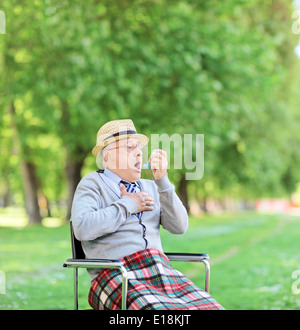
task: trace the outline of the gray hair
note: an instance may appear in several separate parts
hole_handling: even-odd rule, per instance
[[[105,161],[103,152],[104,152],[107,147],[108,146],[104,147],[100,152],[99,151],[96,157],[96,164],[99,169],[103,170],[105,167]]]

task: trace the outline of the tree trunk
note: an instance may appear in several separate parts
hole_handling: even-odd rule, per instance
[[[77,186],[81,179],[81,170],[83,166],[84,162],[84,158],[79,160],[72,161],[69,156],[68,158],[67,156],[66,165],[66,170],[67,182],[68,192],[67,207],[67,211],[66,220],[70,220],[71,216],[71,210],[74,194]]]
[[[180,180],[179,181],[178,192],[179,198],[180,198],[188,213],[189,213],[188,192],[187,194],[187,182],[185,178],[185,174],[181,174]]]
[[[22,161],[21,164],[22,172],[24,181],[25,199],[26,210],[29,218],[28,224],[33,224],[40,223],[42,219],[40,212],[38,201],[38,187],[36,173],[35,165],[33,163],[26,161]]]
[[[201,202],[201,208],[204,213],[208,213],[207,202],[207,196],[203,197],[203,198]]]
[[[81,170],[84,164],[84,161],[87,155],[87,153],[91,151],[88,148],[87,150],[80,145],[75,145],[70,148],[69,141],[67,137],[71,129],[69,124],[71,116],[68,102],[65,100],[61,100],[62,122],[62,132],[61,134],[63,142],[67,151],[66,167],[67,187],[68,191],[67,204],[67,211],[66,220],[69,220],[71,217],[71,209],[74,195],[76,188],[78,184],[81,179]]]
[[[38,185],[36,173],[36,169],[34,164],[28,160],[22,159],[24,154],[24,147],[21,142],[19,135],[18,127],[15,120],[16,114],[14,103],[13,102],[8,106],[8,111],[10,115],[11,122],[11,126],[14,133],[13,137],[15,146],[15,152],[20,155],[21,161],[21,169],[23,180],[25,199],[25,204],[26,210],[28,217],[28,224],[40,223],[42,219],[40,212],[38,201]]]
[[[8,207],[10,204],[10,194],[9,183],[7,179],[8,178],[3,178],[3,182],[4,182],[2,193],[3,203],[3,207]]]

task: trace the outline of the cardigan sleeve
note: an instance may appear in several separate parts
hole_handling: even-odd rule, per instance
[[[188,215],[186,210],[176,193],[174,185],[170,183],[169,179],[167,174],[158,180],[154,180],[157,186],[158,190],[161,207],[161,217],[160,221],[163,228],[174,234],[183,234],[188,228]]]

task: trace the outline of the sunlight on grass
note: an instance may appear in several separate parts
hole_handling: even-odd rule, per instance
[[[0,227],[17,227],[21,228],[25,227],[28,223],[28,220],[24,209],[8,207],[9,208],[1,208],[0,211]]]
[[[24,209],[15,208],[7,207],[9,208],[4,208],[0,209],[0,227],[6,227],[23,228],[27,226],[28,224],[28,219]],[[65,222],[66,221],[61,218],[57,217],[46,217],[42,219],[42,224],[44,227],[53,228],[58,227],[64,224]]]
[[[51,218],[47,217],[49,218],[44,218],[42,221],[42,225],[49,228],[53,228],[58,227],[64,224],[66,222],[63,219],[59,218]]]

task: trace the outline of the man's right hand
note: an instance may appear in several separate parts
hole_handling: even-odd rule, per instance
[[[127,196],[133,199],[135,202],[137,206],[137,213],[144,211],[149,211],[153,209],[154,201],[152,197],[148,196],[148,193],[144,192],[131,193],[127,192],[125,185],[121,184],[120,183],[121,196]]]

